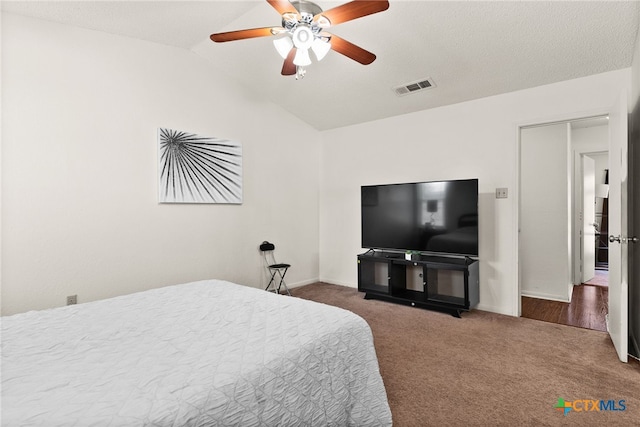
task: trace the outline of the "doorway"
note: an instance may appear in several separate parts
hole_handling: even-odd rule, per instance
[[[608,179],[609,151],[580,153],[581,161],[578,166],[582,169],[576,175],[582,182],[582,190],[577,184],[575,195],[577,206],[582,206],[581,216],[582,224],[577,236],[581,252],[576,260],[577,268],[576,276],[580,275],[580,283],[608,287],[608,251],[609,247],[608,234],[608,205],[609,183]]]
[[[606,331],[606,317],[608,312],[607,223],[608,148],[609,134],[607,115],[524,127],[520,129],[520,230],[519,240],[521,316],[529,318],[602,331]]]

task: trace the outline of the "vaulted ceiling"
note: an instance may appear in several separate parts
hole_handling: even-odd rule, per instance
[[[378,59],[366,67],[332,50],[322,62],[309,65],[305,79],[281,76],[282,58],[276,53],[271,37],[213,44],[208,37],[212,33],[257,27],[280,26],[280,15],[265,1],[215,1],[2,1],[2,12],[10,12],[173,46],[193,51],[261,98],[268,99],[319,130],[331,129],[609,71],[631,66],[640,17],[640,2],[636,1],[528,1],[443,1],[391,0],[387,11],[348,22],[331,28],[331,32],[376,54]],[[396,95],[395,87],[429,78],[435,87],[402,96]],[[326,11],[345,2],[317,0],[317,4]]]

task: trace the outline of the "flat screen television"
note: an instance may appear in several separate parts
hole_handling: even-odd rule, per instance
[[[362,248],[405,251],[410,250],[430,254],[451,254],[469,256],[478,256],[478,179],[473,179],[361,186]]]

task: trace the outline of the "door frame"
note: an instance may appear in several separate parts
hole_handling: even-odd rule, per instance
[[[576,209],[573,213],[572,224],[572,241],[579,240],[579,244],[576,248],[572,261],[574,276],[572,280],[573,284],[580,284],[592,279],[595,275],[596,260],[597,256],[596,239],[596,184],[595,167],[596,161],[586,153],[577,154],[577,152],[574,157],[578,156],[581,161],[574,164],[573,176],[581,176],[573,184],[571,197],[576,203]],[[587,183],[586,168],[591,174],[590,183]],[[578,220],[578,207],[582,213]],[[578,225],[580,229],[578,236],[574,234],[578,229]],[[589,191],[590,198],[584,197],[587,195],[587,191]],[[575,169],[580,168],[579,175]],[[588,260],[593,262],[587,265]],[[587,213],[591,214],[587,219]]]
[[[520,240],[519,235],[521,219],[520,213],[521,181],[521,129],[526,127],[543,126],[605,116],[609,116],[611,107],[609,105],[607,108],[603,108],[586,111],[569,113],[554,116],[535,119],[520,122],[515,125],[516,142],[514,180],[516,187],[514,193],[514,227],[512,235],[514,239],[516,272],[516,291],[513,296],[512,305],[515,309],[515,315],[520,318],[522,313],[521,296],[521,284],[520,247]]]
[[[577,250],[574,254],[573,263],[574,268],[573,273],[574,285],[578,285],[581,283],[580,279],[582,275],[579,267],[583,260]],[[588,149],[584,151],[577,149],[574,153],[574,162],[580,160],[585,156],[608,154],[608,151],[595,151]],[[585,202],[583,200],[584,192],[581,182],[580,185],[576,182],[573,189],[574,193],[574,199],[576,206]],[[576,221],[575,227],[573,229],[573,233],[575,233],[573,241],[574,245],[579,245],[585,236],[578,235],[582,226],[581,221]],[[597,249],[596,251],[596,258],[597,256]]]

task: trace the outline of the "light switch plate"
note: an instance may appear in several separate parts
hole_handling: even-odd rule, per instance
[[[496,188],[496,198],[508,198],[508,188]]]

